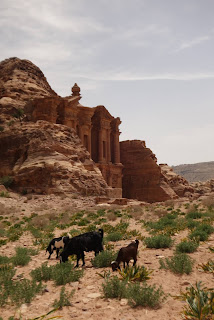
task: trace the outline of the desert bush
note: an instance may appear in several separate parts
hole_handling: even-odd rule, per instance
[[[161,287],[157,288],[156,287],[155,285],[150,285],[150,286],[145,283],[141,285],[138,283],[133,283],[129,285],[126,296],[127,296],[129,303],[132,307],[142,306],[143,307],[148,307],[154,309],[155,309],[159,308],[161,304],[166,298],[166,297]]]
[[[123,280],[132,281],[141,281],[139,282],[145,281],[150,279],[150,275],[154,271],[150,270],[144,266],[135,266],[137,265],[129,267],[130,266],[128,266],[118,271],[121,277]]]
[[[113,278],[107,278],[103,284],[102,283],[102,287],[103,293],[105,298],[119,298],[117,299],[125,298],[127,293],[126,287],[127,283],[126,281],[122,281],[116,276],[111,277]]]
[[[30,254],[29,256],[29,252],[27,248],[17,247],[16,250],[16,255],[11,258],[12,263],[16,266],[24,266],[28,264],[31,259]]]
[[[52,279],[52,267],[48,267],[47,262],[41,265],[41,267],[39,267],[31,271],[31,275],[34,280],[39,282],[42,281],[47,281]]]
[[[78,269],[74,269],[74,265],[69,262],[58,264],[57,264],[53,266],[48,266],[47,263],[42,264],[42,266],[31,271],[31,275],[32,277],[35,281],[45,281],[52,280],[54,281],[56,285],[64,285],[67,283],[78,281],[81,276],[83,275],[83,271]]]
[[[58,309],[62,309],[65,306],[71,306],[71,304],[70,300],[73,295],[75,290],[73,290],[69,293],[68,294],[65,290],[65,287],[64,286],[61,288],[59,300],[55,300],[53,304],[53,308],[54,307]]]
[[[17,281],[13,282],[12,289],[10,292],[10,299],[12,303],[17,305],[18,306],[19,306],[24,303],[30,303],[33,299],[43,288],[42,284],[41,282],[37,284],[35,281],[32,281],[28,279],[24,279],[21,281]]]
[[[169,236],[165,235],[156,235],[158,236],[149,237],[145,238],[144,241],[145,245],[149,248],[157,248],[155,249],[164,248],[168,248],[172,246],[173,242],[171,238]]]
[[[121,240],[122,238],[122,234],[118,232],[111,232],[113,233],[109,233],[105,238],[105,241],[111,241],[115,242]]]
[[[187,228],[192,230],[193,229],[198,227],[200,223],[201,222],[192,219],[188,219],[187,222]]]
[[[4,127],[0,125],[0,132],[3,132],[4,131]]]
[[[186,220],[183,218],[178,218],[178,214],[176,213],[168,213],[167,215],[161,218],[157,221],[156,222],[150,221],[152,222],[146,222],[145,225],[146,226],[148,230],[152,230],[154,234],[155,233],[160,233],[165,234],[172,235],[178,231],[181,230],[185,229],[186,225]]]
[[[52,279],[55,283],[57,285],[64,285],[67,283],[78,281],[83,274],[83,270],[78,269],[74,269],[74,268],[73,264],[72,264],[68,262],[64,263],[58,264],[53,267],[52,274]]]
[[[202,204],[206,206],[210,209],[213,209],[214,207],[214,196],[212,195],[209,196],[202,200]]]
[[[213,233],[214,231],[214,227],[209,224],[207,224],[203,223],[199,225],[196,230],[203,231],[207,233],[209,235]]]
[[[6,188],[10,187],[12,185],[13,181],[13,177],[9,176],[4,176],[0,178],[0,184],[4,185]]]
[[[9,198],[10,196],[8,192],[6,191],[7,192],[2,191],[0,194],[0,197]]]
[[[110,250],[104,250],[94,257],[95,258],[91,260],[92,265],[97,268],[109,267],[112,264],[110,263],[116,259],[116,253]]]
[[[191,253],[196,251],[199,245],[198,242],[185,240],[183,241],[181,241],[176,247],[176,252],[179,253]]]
[[[188,212],[190,213],[186,214],[185,218],[186,216],[186,219],[200,219],[202,217],[202,213],[197,211],[191,211],[193,212]]]
[[[189,236],[190,239],[193,239],[197,241],[204,241],[208,240],[209,236],[205,231],[196,229],[190,233]]]
[[[209,260],[206,264],[203,264],[203,263],[199,265],[199,268],[206,272],[208,272],[213,273],[214,276],[214,261],[213,260]]]
[[[185,253],[182,253],[178,254],[174,254],[174,256],[170,258],[160,259],[160,268],[168,269],[174,273],[179,274],[189,274],[192,272],[192,268],[194,263],[192,259],[186,254]]]
[[[108,212],[106,215],[107,220],[111,221],[115,221],[117,218],[117,217],[114,212]]]
[[[195,287],[191,285],[191,287],[186,288],[186,292],[181,292],[181,295],[176,298],[180,300],[183,301],[187,302],[187,306],[185,306],[183,310],[184,319],[189,320],[209,320],[213,319],[214,307],[214,289],[209,289],[205,287],[203,287],[203,285],[201,281],[198,282],[197,281]]]

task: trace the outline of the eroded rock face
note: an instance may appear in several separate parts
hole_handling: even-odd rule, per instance
[[[82,144],[72,128],[43,121],[39,121],[36,123],[25,123],[13,127],[13,130],[1,133],[0,138],[1,161],[0,176],[9,175],[14,176],[14,182],[12,188],[20,192],[52,193],[71,192],[76,192],[87,195],[102,195],[106,193],[107,186],[99,170],[91,159],[89,154]]]
[[[17,108],[24,108],[25,104],[32,99],[44,97],[53,96],[57,97],[57,94],[52,90],[45,77],[41,70],[31,62],[27,60],[22,60],[18,58],[11,58],[0,62],[0,111],[1,109],[0,118],[0,123],[11,120],[11,116],[15,113]]]
[[[175,173],[171,167],[166,164],[160,164],[159,167],[161,168],[161,172],[169,185],[179,197],[191,197],[191,194],[192,196],[194,192],[194,188],[193,187],[189,185],[188,181],[183,177]]]
[[[167,181],[161,172],[161,168],[157,165],[157,161],[155,156],[150,149],[146,148],[144,141],[136,140],[131,141],[126,141],[120,142],[121,161],[124,166],[123,173],[123,197],[141,200],[151,202],[164,201],[170,199],[176,198],[178,197],[174,191],[169,185]]]

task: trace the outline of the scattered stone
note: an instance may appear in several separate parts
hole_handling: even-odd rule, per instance
[[[90,285],[86,287],[87,289],[92,290],[90,289],[95,289],[95,286],[91,285]]]
[[[101,293],[91,293],[87,295],[88,298],[92,298],[93,299],[97,298],[101,296]]]
[[[85,305],[86,304],[91,300],[87,298],[83,298],[82,301]]]
[[[190,282],[189,281],[185,281],[181,284],[184,285],[190,285]]]
[[[121,299],[120,304],[122,306],[124,306],[128,304],[128,300],[126,299]]]

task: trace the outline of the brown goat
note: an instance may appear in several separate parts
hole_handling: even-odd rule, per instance
[[[136,264],[137,260],[137,253],[139,241],[137,240],[134,241],[136,242],[131,242],[128,246],[124,247],[121,248],[118,253],[116,260],[111,262],[112,270],[114,271],[118,269],[120,269],[120,263],[123,262],[123,265],[125,269],[125,264],[126,262],[128,267],[129,263],[129,262],[132,258],[134,261],[133,266]]]

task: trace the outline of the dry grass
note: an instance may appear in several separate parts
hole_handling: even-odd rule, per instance
[[[32,219],[32,224],[35,228],[39,228],[40,229],[45,228],[46,225],[48,225],[50,220],[49,221],[48,217],[43,215],[44,216],[37,216]]]
[[[106,218],[110,221],[114,221],[118,218],[117,217],[114,212],[109,212],[106,214]]]
[[[211,195],[207,197],[202,200],[202,204],[207,207],[210,208],[214,208],[214,195]]]

